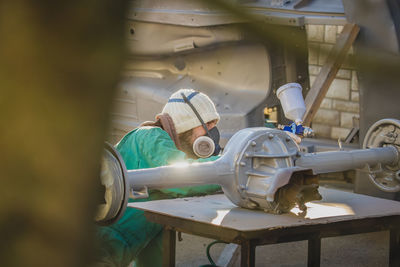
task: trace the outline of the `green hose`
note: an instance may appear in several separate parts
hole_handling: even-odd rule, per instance
[[[217,266],[211,257],[210,253],[210,249],[213,245],[218,243],[229,244],[229,243],[223,241],[217,240],[215,241],[214,241],[209,244],[208,245],[206,249],[206,254],[208,259],[210,263],[211,264],[202,265],[198,267],[213,267]]]

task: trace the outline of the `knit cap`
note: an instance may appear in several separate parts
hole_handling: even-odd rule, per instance
[[[195,108],[205,123],[215,120],[219,121],[220,117],[216,109],[214,104],[210,98],[206,95],[198,91],[191,89],[181,89],[176,92],[172,94],[167,103],[163,108],[162,113],[167,113],[172,119],[174,123],[176,131],[179,134],[187,131],[201,125],[201,123],[192,109],[184,100],[181,94],[182,92]]]

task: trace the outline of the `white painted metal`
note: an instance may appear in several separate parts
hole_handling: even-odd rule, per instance
[[[125,171],[123,162],[117,164],[116,168],[123,167],[121,172],[103,172],[102,175],[112,175],[101,180],[119,180],[124,179],[126,187],[133,193],[133,197],[147,197],[147,188],[168,188],[208,184],[219,184],[228,198],[236,205],[251,209],[259,209],[272,213],[278,213],[286,210],[275,196],[276,191],[290,183],[290,180],[295,173],[311,170],[315,174],[347,170],[367,166],[379,165],[396,167],[399,163],[399,151],[393,146],[366,149],[350,151],[344,151],[313,153],[300,153],[298,146],[284,131],[266,128],[246,128],[236,133],[228,143],[221,158],[213,162],[182,165],[174,165],[155,168]],[[124,191],[120,190],[122,192],[111,191],[111,194],[116,194],[116,200],[109,205],[110,212],[116,208],[121,208],[120,203],[126,203]],[[107,148],[113,152],[105,155],[117,155],[117,160],[107,160],[111,164],[121,160],[117,152],[111,147]],[[117,202],[119,193],[122,200]],[[291,208],[293,203],[285,206]],[[396,173],[400,170],[397,166]],[[297,201],[295,198],[289,201]]]
[[[394,119],[382,119],[373,124],[366,133],[363,144],[363,148],[393,147],[400,153],[400,120]],[[387,192],[400,192],[400,178],[399,174],[400,164],[400,160],[394,163],[396,164],[386,165],[368,166],[363,170],[375,186],[381,190]]]

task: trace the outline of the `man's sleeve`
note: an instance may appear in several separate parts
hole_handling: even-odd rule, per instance
[[[176,148],[175,144],[169,136],[167,132],[159,128],[153,128],[149,129],[143,130],[137,133],[141,136],[138,137],[139,146],[142,156],[141,160],[146,161],[149,167],[156,167],[169,165],[175,162],[180,161],[185,161],[186,157],[186,154]]]
[[[197,162],[206,162],[215,160],[220,158],[216,156],[204,159],[196,159],[198,160],[187,159],[186,154],[176,148],[175,144],[166,132],[159,128],[154,128],[139,134],[143,134],[141,143],[142,152],[145,157],[143,160],[147,160],[149,167],[155,167],[164,166],[179,162],[183,162],[185,161],[190,163]],[[178,188],[155,190],[153,190],[150,199],[156,199],[172,198],[183,197],[196,196],[209,194],[221,190],[220,185],[200,185],[202,186],[197,186]]]

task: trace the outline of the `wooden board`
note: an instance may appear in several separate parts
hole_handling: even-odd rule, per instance
[[[200,197],[143,202],[129,203],[129,207],[134,207],[151,213],[158,214],[181,219],[187,221],[211,225],[243,232],[249,231],[266,230],[273,230],[308,225],[306,226],[324,224],[368,218],[376,218],[395,215],[400,215],[400,202],[383,199],[331,189],[320,188],[320,192],[324,200],[307,203],[308,209],[307,215],[303,217],[296,215],[296,210],[289,214],[277,215],[269,214],[262,211],[258,211],[240,208],[231,203],[223,194]]]
[[[338,38],[336,43],[333,47],[328,56],[326,63],[322,67],[320,72],[312,85],[310,90],[305,98],[306,112],[303,119],[305,125],[309,125],[314,117],[322,102],[330,86],[343,62],[344,61],[348,51],[357,36],[359,31],[359,27],[354,24],[346,24]]]

